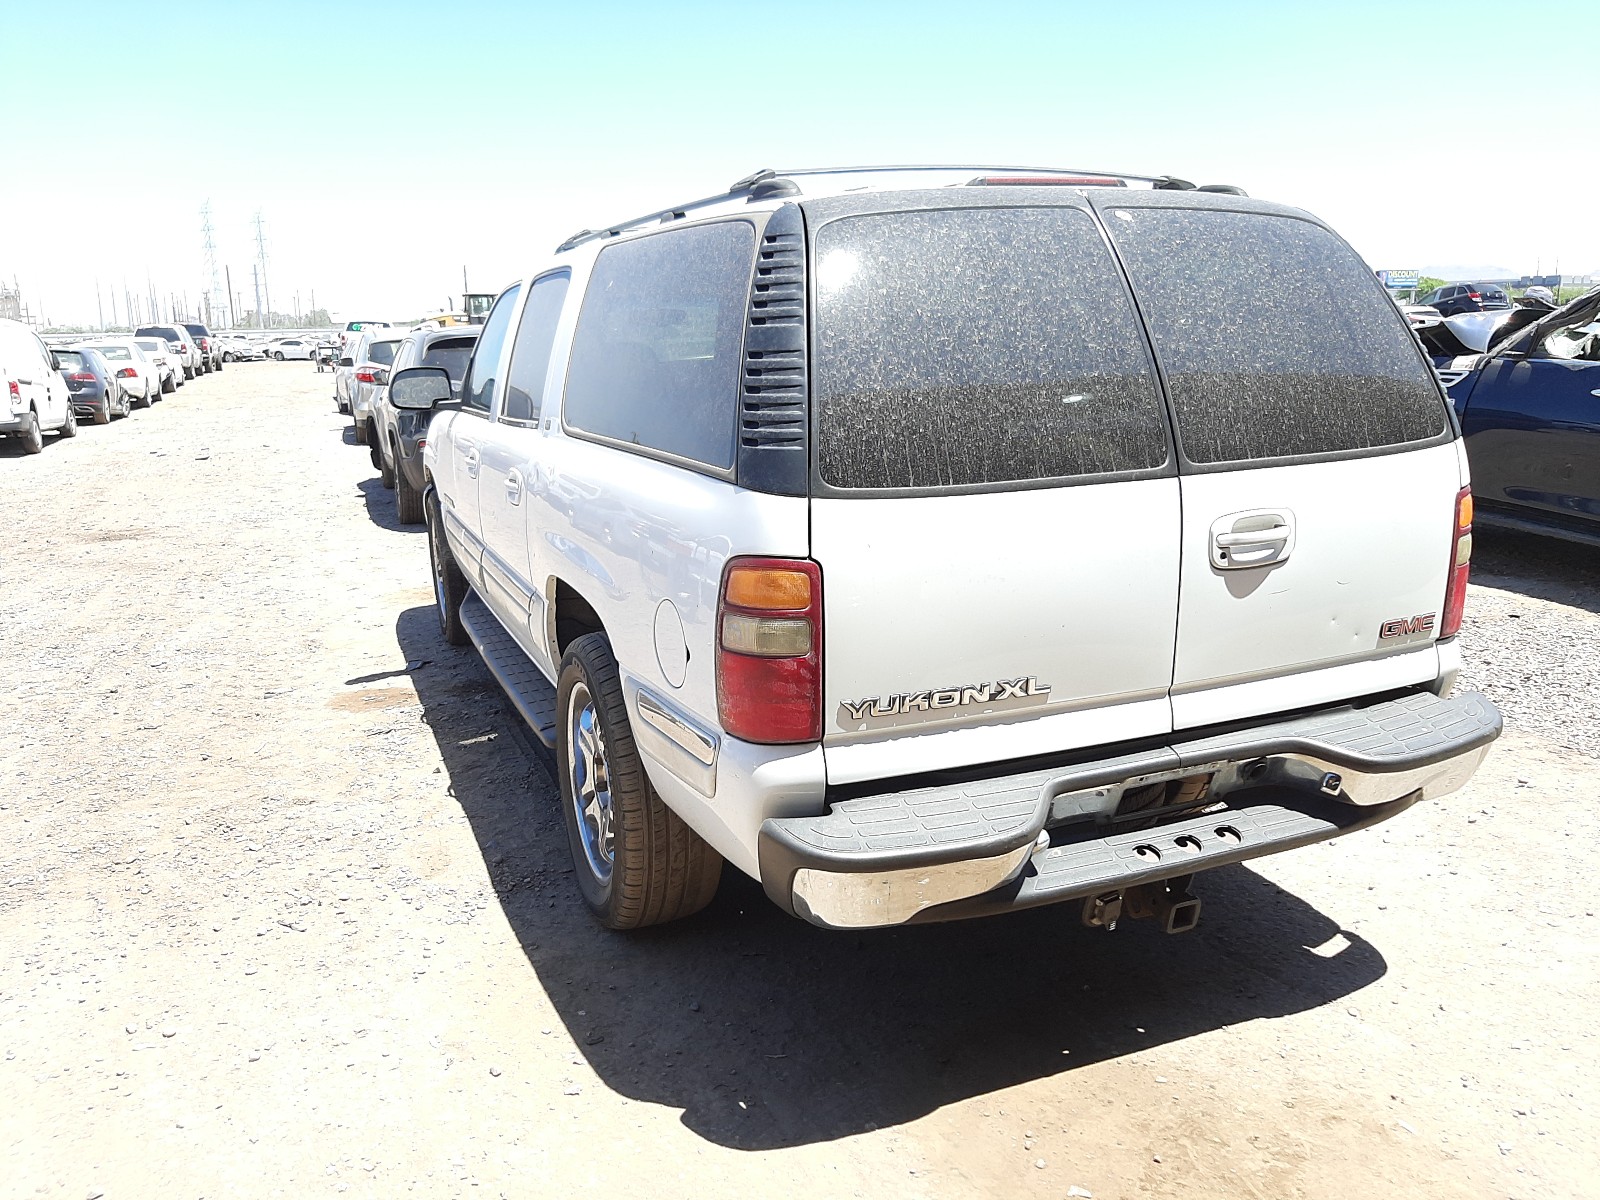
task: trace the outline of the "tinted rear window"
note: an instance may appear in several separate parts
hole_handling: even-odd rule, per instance
[[[921,489],[1067,478],[1161,467],[1169,457],[1166,421],[1148,352],[1110,253],[1092,217],[1079,209],[1042,207],[956,209],[843,218],[822,226],[816,238],[815,402],[819,407],[819,462],[824,482],[848,489]]]
[[[110,346],[102,346],[93,348],[107,360],[121,361],[133,359],[131,351],[126,346],[112,345]]]
[[[1447,429],[1444,401],[1406,327],[1356,253],[1328,231],[1303,220],[1257,214],[1177,209],[1114,210],[1106,222],[1128,269],[1168,381],[1182,446],[1189,461],[1202,464],[1295,457],[1380,448],[1431,439]]]
[[[736,220],[669,231],[613,245],[600,252],[586,291],[569,359],[563,414],[569,427],[720,468],[732,466],[741,351],[755,246],[753,226]]]
[[[366,349],[366,360],[382,365],[392,365],[400,342],[396,341],[375,341]]]
[[[420,365],[444,368],[452,382],[458,383],[463,379],[476,337],[436,342],[427,348]]]
[[[78,371],[84,369],[84,361],[81,353],[64,350],[57,350],[56,354],[60,365],[60,369],[64,371]]]

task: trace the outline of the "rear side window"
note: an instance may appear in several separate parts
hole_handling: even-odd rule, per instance
[[[733,464],[740,358],[755,246],[754,228],[743,220],[673,230],[610,246],[600,253],[584,298],[569,360],[563,419],[573,429],[727,470]]]
[[[816,236],[815,402],[818,406],[819,467],[824,483],[844,489],[936,489],[1051,480],[1160,468],[1169,457],[1166,419],[1147,348],[1111,255],[1093,218],[1077,208],[972,208],[881,214],[840,219],[824,225]]]
[[[570,281],[570,274],[564,271],[542,277],[534,282],[524,309],[515,341],[508,371],[507,388],[502,417],[510,421],[534,422],[540,419],[544,389],[552,351],[555,332]]]
[[[385,366],[392,365],[400,343],[396,341],[374,342],[368,347],[367,360]],[[301,344],[297,342],[285,344]]]
[[[1115,210],[1106,222],[1128,269],[1167,379],[1181,446],[1191,463],[1213,464],[1310,456],[1384,448],[1435,438],[1448,428],[1443,398],[1411,336],[1359,257],[1333,234],[1305,220],[1257,214],[1179,209]]]

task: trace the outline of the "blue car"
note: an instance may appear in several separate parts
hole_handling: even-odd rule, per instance
[[[1441,370],[1465,437],[1478,520],[1600,546],[1600,292],[1598,288],[1530,324],[1499,337],[1483,355],[1455,359]]]

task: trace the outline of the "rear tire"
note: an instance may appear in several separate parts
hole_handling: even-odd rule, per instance
[[[396,489],[396,468],[391,465],[388,457],[384,450],[384,440],[380,437],[373,447],[373,452],[380,475],[380,482],[384,488],[391,490]]]
[[[133,402],[135,407],[146,409],[150,408],[153,402],[153,393],[147,387],[145,393],[139,398]]]
[[[173,376],[169,375],[162,380],[161,387],[161,391],[163,395],[175,393],[177,389],[177,385]]]
[[[395,470],[395,484],[397,519],[401,524],[412,525],[419,523],[424,519],[423,499],[421,493],[411,485],[405,471],[397,466]]]
[[[358,422],[353,421],[354,437],[356,444],[361,445],[368,445],[367,427]]]
[[[21,432],[17,435],[23,446],[25,454],[38,454],[42,452],[44,444],[42,432],[36,411],[30,409],[27,415],[27,420]]]
[[[455,561],[443,530],[442,513],[436,494],[430,492],[427,497],[427,509],[430,557],[434,581],[436,608],[442,635],[447,643],[454,646],[466,646],[471,640],[461,620],[460,610],[470,587]]]
[[[708,905],[718,888],[722,858],[661,799],[649,781],[633,739],[617,665],[605,633],[591,633],[573,640],[563,657],[558,681],[558,776],[577,883],[586,905],[608,929],[630,930],[687,917]]]
[[[196,377],[196,373],[195,369],[186,365],[184,368],[184,372],[185,380],[192,380]]]
[[[76,436],[78,432],[78,425],[75,411],[69,405],[66,422],[58,431],[61,438],[71,438]]]
[[[273,355],[274,360],[278,362],[284,362],[284,354],[280,351],[275,351]]]

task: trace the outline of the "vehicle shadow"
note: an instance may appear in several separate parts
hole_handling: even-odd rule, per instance
[[[1171,938],[1142,921],[1108,932],[1083,927],[1075,904],[980,921],[852,933],[823,931],[781,913],[754,882],[726,867],[720,892],[707,911],[686,921],[629,935],[604,931],[584,910],[573,882],[550,757],[523,730],[475,653],[444,645],[431,606],[400,613],[395,632],[405,661],[428,661],[411,676],[446,765],[455,798],[470,821],[500,903],[530,965],[579,1049],[606,1086],[634,1100],[680,1108],[684,1125],[717,1145],[752,1150],[804,1145],[907,1122],[948,1104],[1253,1019],[1310,1010],[1364,987],[1384,975],[1387,963],[1372,945],[1245,867],[1220,869],[1200,881],[1206,909],[1199,931]]]
[[[399,522],[398,518],[394,491],[383,487],[377,475],[357,481],[357,487],[362,493],[371,520],[381,528],[406,533],[426,532],[426,526],[422,524],[407,525]]]
[[[1471,580],[1476,583],[1600,614],[1600,550],[1579,544],[1481,525],[1474,529]]]

